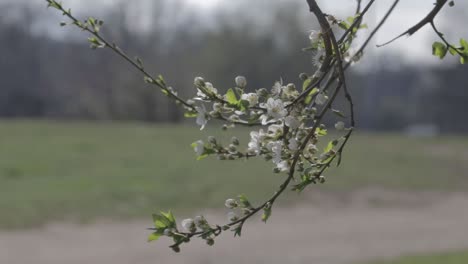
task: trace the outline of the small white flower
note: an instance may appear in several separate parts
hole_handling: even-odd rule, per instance
[[[243,94],[241,97],[242,100],[245,100],[249,102],[249,106],[252,107],[258,104],[259,98],[257,94],[255,93],[249,93],[247,94]]]
[[[205,98],[209,96],[217,95],[218,93],[217,89],[215,88],[214,87],[212,83],[208,82],[207,81],[204,85],[202,89],[198,88],[197,96],[202,97],[200,98]]]
[[[270,121],[277,121],[281,119],[287,115],[287,110],[285,109],[283,101],[281,99],[277,99],[269,98],[266,103],[262,105],[267,109],[267,115],[262,115],[261,120],[262,118],[262,124],[265,125]]]
[[[227,199],[225,202],[225,206],[229,209],[233,209],[237,207],[238,205],[236,200],[234,199]]]
[[[202,216],[197,216],[194,218],[194,222],[197,227],[200,227],[206,224],[207,223],[204,217]]]
[[[287,116],[285,119],[285,125],[292,129],[294,129],[299,128],[300,124],[301,124],[299,120],[296,118],[292,116]]]
[[[309,39],[310,39],[312,45],[314,45],[318,43],[320,41],[321,33],[320,31],[312,30],[311,30],[309,35]]]
[[[199,156],[203,155],[205,147],[204,141],[200,140],[194,143],[194,150],[198,156]]]
[[[289,141],[288,148],[293,151],[294,151],[298,150],[298,146],[299,148],[297,140],[295,138],[291,138]]]
[[[296,88],[294,84],[291,83],[286,86],[282,87],[283,96],[285,96],[287,98],[295,98],[299,96],[299,93]]]
[[[182,223],[182,227],[188,232],[193,232],[196,227],[195,224],[194,220],[190,218],[183,220]]]
[[[235,82],[237,86],[237,87],[241,88],[245,88],[247,84],[247,81],[245,77],[243,76],[239,76],[235,78]]]
[[[322,93],[319,93],[316,97],[315,101],[317,105],[323,105],[327,102],[328,98],[329,97],[325,95],[325,94],[321,92]]]
[[[197,117],[196,122],[202,128],[199,130],[203,130],[205,126],[208,122],[207,117],[207,113],[206,109],[204,105],[203,105],[195,107],[198,113]]]
[[[288,161],[281,161],[281,162],[277,164],[277,168],[282,172],[285,172],[290,170],[290,167]]]
[[[283,127],[284,126],[280,125],[273,124],[268,127],[268,135],[275,138],[280,136],[283,135]]]
[[[310,158],[319,151],[318,150],[318,149],[316,145],[312,144],[308,144],[304,150],[303,154],[305,158]]]
[[[322,64],[323,60],[325,56],[326,55],[324,50],[322,48],[318,48],[320,49],[315,50],[313,55],[312,58],[312,63],[315,67],[320,68]]]
[[[262,144],[266,136],[266,133],[262,130],[264,129],[260,129],[260,131],[253,131],[250,133],[251,139],[251,140],[248,144],[248,150],[249,152],[253,152],[257,154],[259,154],[261,151]]]
[[[275,82],[275,83],[271,90],[271,94],[274,96],[276,96],[280,94],[282,90],[282,83],[280,82]]]
[[[194,80],[194,84],[196,87],[203,86],[204,86],[205,82],[203,78],[201,77],[196,77]]]
[[[282,152],[283,142],[281,141],[271,141],[273,142],[269,142],[267,146],[268,148],[272,153],[273,159],[272,158],[273,163],[278,164],[281,162],[282,156]]]
[[[345,129],[345,123],[341,121],[340,121],[336,123],[335,126],[336,130],[341,131]]]
[[[230,223],[237,221],[239,219],[236,213],[232,212],[229,212],[228,214],[228,218],[229,222],[232,222]]]

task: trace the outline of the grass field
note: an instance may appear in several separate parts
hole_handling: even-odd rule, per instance
[[[463,252],[451,253],[435,255],[427,256],[419,256],[405,257],[398,259],[386,261],[378,261],[367,263],[368,264],[464,264],[468,263],[468,250]]]
[[[254,201],[271,194],[284,176],[271,173],[271,164],[261,161],[249,161],[223,162],[209,159],[197,162],[190,145],[193,141],[206,138],[208,132],[220,136],[228,141],[230,136],[217,130],[200,132],[195,126],[187,126],[99,123],[71,123],[28,121],[0,121],[0,228],[19,228],[37,226],[51,220],[73,220],[87,221],[99,217],[112,217],[123,218],[149,216],[152,211],[174,209],[180,211],[208,207],[222,208],[225,199],[243,192]],[[327,185],[312,187],[327,190],[348,190],[375,186],[411,190],[465,190],[468,185],[468,138],[458,137],[443,137],[432,139],[412,139],[397,135],[381,134],[356,134],[348,148],[342,167],[328,171],[328,181]],[[241,144],[246,145],[246,137],[241,138]]]

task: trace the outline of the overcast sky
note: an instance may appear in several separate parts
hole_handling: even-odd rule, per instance
[[[430,11],[435,0],[401,0],[397,10],[377,36],[373,44],[382,43],[405,31],[408,27],[415,24]],[[416,61],[422,61],[425,63],[439,63],[438,59],[431,55],[431,43],[438,39],[429,26],[422,30],[410,38],[404,37],[392,44],[386,47],[377,49],[374,44],[368,52],[376,52],[379,54],[384,54],[390,51],[396,51],[409,62]],[[454,26],[448,28],[447,20],[455,18],[466,18],[466,24],[468,24],[468,0],[455,0],[456,6],[452,8],[446,6],[437,21],[440,28],[446,32],[446,37],[453,42],[457,42],[460,37],[468,38],[468,32],[463,24],[459,23]],[[335,14],[344,18],[350,14],[350,10],[354,10],[355,6],[355,0],[320,0],[319,3],[323,8],[325,13]],[[198,11],[205,18],[209,17],[210,13],[214,13],[218,10],[226,7],[233,0],[184,0],[189,5]],[[367,22],[371,30],[377,20],[382,17],[394,0],[377,0],[372,12],[368,15]],[[65,4],[73,9],[82,9],[83,7],[100,5],[101,6],[112,5],[116,0],[62,0]],[[40,4],[46,2],[43,0],[0,0],[0,2],[22,2]],[[264,2],[267,6],[269,0],[251,0],[253,1]],[[290,0],[278,0],[281,1],[292,1]],[[450,28],[450,33],[446,29]],[[305,5],[305,0],[298,0],[303,1]]]

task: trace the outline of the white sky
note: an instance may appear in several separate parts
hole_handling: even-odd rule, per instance
[[[436,0],[401,0],[395,13],[390,18],[375,39],[375,43],[369,47],[368,52],[376,52],[383,55],[389,51],[397,51],[405,59],[409,62],[414,61],[422,61],[425,63],[439,63],[439,60],[431,55],[431,43],[438,38],[428,26],[410,38],[404,37],[388,46],[379,49],[375,48],[375,44],[384,42],[403,32],[410,26],[418,22],[432,8],[433,4]],[[350,10],[354,10],[355,6],[355,0],[319,0],[319,3],[326,13],[335,14],[344,18],[350,14]],[[455,0],[456,5],[452,8],[446,6],[438,19],[437,23],[442,30],[447,29],[446,18],[461,17],[467,18],[466,24],[468,24],[468,0]],[[205,17],[211,13],[233,1],[231,0],[185,0],[191,7],[200,9],[200,14]],[[378,19],[380,19],[394,0],[377,0],[375,5],[367,17],[367,22],[371,30]],[[116,0],[62,0],[65,4],[73,9],[81,9],[83,6],[112,5]],[[453,42],[457,42],[460,37],[468,38],[468,32],[463,25],[459,23],[455,26],[449,28],[451,32],[447,32],[446,37]],[[38,4],[45,3],[45,0],[0,0],[0,2],[27,2]],[[251,0],[254,1],[265,2],[267,5],[269,0]],[[296,0],[304,2],[305,6],[305,0]],[[284,1],[293,1],[291,0],[281,0]]]

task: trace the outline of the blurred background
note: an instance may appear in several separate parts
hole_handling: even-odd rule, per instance
[[[145,84],[141,75],[108,50],[89,50],[85,34],[74,28],[58,26],[64,18],[40,0],[0,0],[0,263],[14,264],[31,263],[199,263],[350,263],[468,263],[468,205],[468,121],[468,68],[453,57],[441,61],[432,55],[432,42],[438,40],[429,27],[383,48],[374,47],[392,38],[416,23],[431,10],[433,1],[403,1],[369,47],[362,61],[354,65],[347,75],[357,108],[358,133],[349,146],[342,167],[330,170],[327,184],[311,188],[301,196],[291,193],[280,204],[268,225],[253,222],[246,226],[243,239],[233,239],[228,235],[223,236],[215,248],[189,245],[180,255],[174,255],[164,244],[145,244],[146,228],[151,226],[151,212],[173,209],[181,219],[203,212],[222,223],[225,218],[222,207],[225,199],[243,192],[254,201],[260,202],[271,194],[283,178],[271,173],[271,165],[261,161],[225,163],[214,160],[196,161],[189,144],[211,134],[228,141],[233,134],[240,135],[241,143],[247,144],[249,131],[240,128],[224,134],[216,122],[201,133],[193,120],[185,120],[182,112],[156,89]],[[193,78],[201,75],[223,92],[233,85],[237,75],[247,76],[249,89],[270,88],[277,79],[300,86],[299,73],[312,71],[311,56],[301,50],[308,45],[308,31],[319,28],[304,1],[278,0],[156,0],[121,1],[117,0],[67,0],[63,2],[79,17],[95,16],[105,20],[103,34],[133,56],[140,56],[150,71],[160,75],[185,98],[194,97]],[[446,7],[435,22],[451,43],[458,43],[459,37],[467,38],[468,4],[458,0],[453,8]],[[319,1],[325,12],[344,20],[355,13],[356,0]],[[393,1],[377,1],[365,20],[370,30],[363,30],[358,45],[374,27]]]

